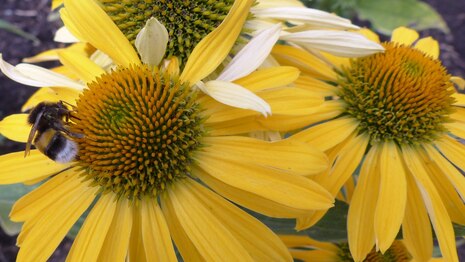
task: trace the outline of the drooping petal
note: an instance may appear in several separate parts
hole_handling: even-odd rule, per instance
[[[332,206],[333,199],[321,186],[307,178],[265,167],[257,165],[246,164],[235,161],[226,161],[214,155],[210,152],[202,153],[199,152],[196,157],[199,168],[193,166],[193,173],[217,192],[231,200],[243,206],[255,211],[272,217],[289,218],[293,218],[307,214],[310,210],[321,209],[326,209]]]
[[[177,261],[176,255],[174,249],[170,235],[170,232],[165,218],[157,202],[151,199],[146,199],[141,201],[141,208],[140,210],[141,214],[142,238],[143,240],[145,253],[148,261]]]
[[[271,106],[271,110],[274,114],[290,116],[299,115],[307,115],[315,113],[319,110],[319,106],[324,102],[323,98],[316,96],[312,93],[298,88],[285,87],[283,88],[277,88],[260,92],[260,97],[266,101]],[[207,100],[205,99],[201,104],[206,109],[204,113],[209,116],[205,123],[214,123],[228,121],[249,116],[259,116],[258,112],[234,108],[221,104],[212,99]]]
[[[252,38],[234,57],[217,78],[217,80],[228,81],[233,81],[248,75],[259,67],[270,53],[272,48],[280,36],[281,27],[280,23],[262,31]]]
[[[295,84],[296,87],[315,93],[323,97],[329,96],[333,96],[337,93],[338,87],[319,80],[312,77],[309,77],[304,75],[296,79]]]
[[[216,194],[197,185],[198,184],[191,183],[192,187],[191,188],[195,194],[203,203],[203,204],[216,210],[214,213],[215,216],[240,242],[252,257],[256,261],[290,261],[291,259],[286,247],[282,242],[272,231],[259,221]]]
[[[86,83],[93,81],[97,77],[105,73],[105,72],[101,67],[96,64],[87,56],[69,49],[63,50],[58,52],[61,63],[78,76],[80,80],[84,81]]]
[[[294,135],[295,138],[307,143],[311,144],[321,150],[325,151],[331,148],[345,140],[354,132],[358,125],[357,121],[350,117],[341,117],[306,129]]]
[[[323,28],[340,29],[358,29],[358,27],[352,24],[349,20],[324,11],[309,8],[291,7],[273,7],[269,8],[252,9],[251,11],[254,15],[259,18],[276,19],[283,21],[293,21],[302,22],[308,24],[312,26]]]
[[[417,261],[429,261],[433,252],[433,243],[431,226],[426,208],[419,190],[412,175],[408,172],[407,177],[406,175],[408,191],[407,204],[403,223],[402,224],[402,232],[405,243],[409,251]]]
[[[19,64],[15,66],[12,65],[3,60],[1,53],[0,56],[0,70],[8,77],[13,80],[17,82],[25,85],[37,87],[50,86],[57,86],[73,88],[79,90],[83,90],[84,86],[60,74],[58,74],[52,71],[38,66],[27,64]]]
[[[37,150],[31,150],[29,155],[25,158],[24,151],[6,154],[0,156],[0,184],[11,184],[43,178],[50,176],[67,168],[71,165],[69,164],[60,164],[51,160]]]
[[[429,157],[425,151],[421,150],[419,155],[420,159],[432,182],[435,186],[445,206],[452,221],[459,224],[465,225],[465,205],[457,191],[455,185],[449,180],[449,176],[454,174],[445,174],[437,164],[436,165],[437,160]],[[459,187],[462,185],[456,185]]]
[[[258,1],[254,7],[255,8],[265,8],[276,7],[289,6],[304,7],[304,5],[301,1],[297,0],[267,0],[265,1]]]
[[[421,194],[427,210],[437,238],[442,255],[446,261],[458,261],[457,251],[455,243],[455,236],[450,218],[442,200],[433,183],[429,178],[426,170],[425,170],[414,149],[403,147],[403,157],[405,160],[407,166],[413,176]]]
[[[385,142],[380,150],[380,157],[379,161],[380,165],[380,175],[379,194],[374,217],[374,224],[377,246],[382,253],[386,252],[392,244],[398,233],[404,217],[407,198],[407,192],[406,175],[399,150],[395,144],[391,142]]]
[[[18,237],[18,242],[21,247],[16,261],[46,261],[57,247],[74,224],[78,219],[91,204],[98,189],[94,187],[89,187],[87,183],[81,183],[79,176],[75,174],[69,175],[65,180],[61,179],[66,188],[57,187],[50,193],[54,193],[53,197],[55,201],[50,202],[41,212],[34,215],[33,227],[28,226],[29,221],[23,226],[30,228],[23,232],[28,234]],[[35,201],[27,196],[32,203],[28,204],[26,209],[19,208],[19,204],[26,204],[27,201],[20,199],[15,206],[12,212],[12,216],[15,217],[17,212],[31,212],[27,209],[35,208],[35,203],[39,203],[42,201]],[[69,184],[74,185],[71,187],[65,186]],[[66,176],[64,173],[59,176]],[[50,197],[48,194],[45,198]]]
[[[143,238],[142,234],[142,214],[141,205],[132,205],[133,223],[131,229],[131,233],[129,245],[128,250],[128,254],[127,261],[147,262],[151,261],[146,257],[146,256]]]
[[[197,190],[207,191],[204,187],[194,188],[196,182],[186,181],[183,183],[177,183],[175,187],[168,190],[168,195],[163,199],[162,204],[164,213],[169,213],[168,217],[176,217],[176,218],[186,235],[204,259],[208,261],[219,261],[226,257],[234,261],[252,261],[252,259],[241,243],[221,222],[212,211],[217,209],[216,207],[205,204],[197,194]],[[184,259],[191,259],[183,253],[184,249],[180,248],[181,253]],[[166,221],[171,224],[171,218]]]
[[[294,82],[298,77],[300,73],[298,69],[294,67],[286,66],[278,66],[264,69],[260,69],[242,78],[238,79],[233,82],[244,87],[253,92],[261,91],[266,89],[270,89],[278,87],[286,86]]]
[[[441,140],[436,141],[435,144],[439,149],[442,154],[450,161],[455,165],[459,167],[461,170],[465,170],[465,158],[463,157],[465,154],[465,146],[454,139],[448,136],[443,136]]]
[[[454,166],[438,152],[435,148],[430,145],[423,145],[426,151],[429,156],[448,178],[449,182],[454,186],[461,197],[464,202],[465,200],[465,177],[459,172],[455,166]]]
[[[290,46],[280,45],[278,44],[273,47],[272,54],[280,64],[285,65],[293,66],[297,68],[304,73],[319,79],[324,80],[331,80],[336,79],[337,75],[330,67],[319,58],[304,50],[300,48]]]
[[[117,203],[114,198],[114,194],[103,194],[100,198],[90,212],[80,230],[72,246],[67,258],[67,261],[75,262],[84,261],[97,261],[98,256],[116,213]]]
[[[356,187],[350,203],[347,221],[348,235],[348,241],[351,254],[355,261],[363,261],[367,255],[373,248],[375,241],[374,221],[376,205],[378,198],[378,191],[380,182],[379,171],[379,150],[378,146],[375,146],[370,149],[362,166]]]
[[[383,51],[384,49],[381,45],[366,38],[360,34],[356,33],[342,31],[320,30],[310,30],[306,31],[294,33],[281,36],[280,39],[283,40],[298,43],[307,48],[327,52],[334,55],[345,57],[360,57],[365,56]]]
[[[233,83],[213,80],[205,83],[198,82],[197,87],[205,93],[220,102],[227,105],[244,109],[248,109],[253,110],[259,112],[265,116],[271,114],[271,109],[268,103],[261,98],[256,95],[252,92],[239,85]]]
[[[228,14],[220,25],[197,44],[190,56],[180,77],[181,81],[195,84],[207,76],[216,69],[221,62],[225,59],[238,37],[242,29],[242,27],[249,13],[249,10],[254,1],[252,0],[245,0],[241,1],[235,1]]]
[[[28,114],[14,114],[6,117],[0,121],[0,134],[5,137],[9,139],[14,141],[23,143],[27,142],[28,137],[31,130],[31,126],[27,123]]]
[[[64,0],[65,8],[61,9],[61,13],[66,13],[66,19],[62,19],[65,25],[76,37],[81,38],[84,42],[88,42],[103,52],[107,54],[118,64],[127,67],[131,64],[140,64],[141,62],[136,52],[129,41],[114,23],[111,19],[94,0],[83,0],[79,1],[69,0]],[[72,29],[78,30],[76,35]]]
[[[439,57],[439,45],[438,41],[437,41],[431,37],[427,37],[419,40],[415,45],[415,49],[417,49],[421,51],[427,55],[428,56],[434,59],[438,59]]]
[[[132,217],[133,219],[131,204],[128,199],[123,198],[118,200],[116,206],[115,214],[112,221],[99,254],[98,261],[106,261],[110,262],[115,261],[124,261],[127,255],[132,223]]]
[[[398,27],[392,32],[391,41],[409,46],[413,44],[413,42],[417,40],[419,36],[419,34],[414,30],[404,27]]]
[[[364,135],[355,136],[357,134],[353,134],[332,150],[332,152],[328,154],[330,161],[330,167],[327,172],[312,177],[312,179],[329,191],[334,198],[349,178],[350,178],[361,162],[369,142],[369,138]],[[303,230],[313,225],[321,219],[327,211],[323,210],[310,213],[297,219],[296,228],[298,230]]]
[[[168,33],[165,27],[156,19],[156,18],[152,17],[146,21],[146,25],[139,32],[137,36],[135,41],[135,45],[141,57],[142,62],[149,65],[153,66],[157,66],[161,61],[165,54],[166,49],[168,41]]]
[[[204,143],[209,146],[202,151],[218,156],[221,159],[253,164],[279,169],[283,171],[295,173],[301,175],[307,175],[319,173],[325,170],[328,166],[327,157],[322,152],[304,144],[296,139],[292,137],[274,142],[268,142],[246,137],[236,137],[227,136],[223,137],[209,137],[204,139]]]

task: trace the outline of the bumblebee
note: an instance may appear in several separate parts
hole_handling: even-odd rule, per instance
[[[64,101],[60,101],[56,102],[41,102],[34,107],[29,114],[27,121],[32,126],[25,149],[25,158],[29,153],[32,142],[39,151],[54,161],[61,163],[67,163],[74,160],[76,158],[78,151],[78,146],[76,142],[71,139],[76,138],[82,138],[83,134],[74,133],[70,131],[68,125],[70,118],[74,118],[71,114],[72,111],[66,106]]]

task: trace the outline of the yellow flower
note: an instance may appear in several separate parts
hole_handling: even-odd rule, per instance
[[[300,1],[296,0],[277,1],[273,0],[259,0],[252,7],[242,30],[242,36],[238,41],[239,45],[258,33],[280,22],[282,31],[279,38],[315,52],[322,51],[344,56],[357,57],[375,53],[383,50],[382,46],[365,38],[362,35],[347,31],[359,29],[348,20],[326,12],[305,7]],[[151,17],[155,17],[166,27],[170,37],[166,57],[177,56],[183,66],[188,57],[197,43],[222,23],[232,5],[236,2],[241,2],[245,0],[231,0],[209,1],[204,0],[186,1],[129,0],[124,2],[112,0],[96,0],[129,40],[134,44],[137,36],[141,29]],[[55,40],[63,42],[76,42],[75,33],[71,34],[65,27],[57,32]],[[29,61],[51,58],[44,53]],[[59,6],[61,1],[53,1],[51,5],[55,8]]]
[[[351,255],[347,243],[340,243],[336,244],[328,242],[322,242],[314,240],[307,236],[291,235],[282,235],[281,238],[289,249],[294,259],[297,259],[306,262],[306,261],[319,262],[353,262],[354,260]],[[363,262],[400,262],[415,261],[402,241],[395,240],[387,251],[383,254],[372,249]],[[437,258],[433,258],[427,261],[444,261],[443,259]]]
[[[45,261],[77,220],[88,210],[88,214],[68,256],[69,261],[90,261],[103,259],[111,261],[176,261],[172,240],[185,260],[221,260],[225,258],[238,261],[255,260],[271,261],[292,260],[285,246],[271,230],[230,202],[272,217],[295,218],[316,210],[323,210],[332,206],[333,199],[327,191],[304,176],[321,172],[327,168],[327,158],[320,151],[292,138],[272,143],[240,136],[241,132],[224,124],[233,123],[237,126],[256,129],[253,119],[261,115],[257,111],[241,109],[225,105],[198,91],[194,84],[215,70],[228,52],[238,35],[252,1],[235,2],[223,23],[196,46],[181,73],[176,58],[161,67],[141,62],[150,61],[159,56],[144,48],[138,48],[139,53],[104,12],[91,0],[65,1],[65,8],[61,11],[67,26],[79,37],[109,55],[118,66],[107,71],[80,52],[62,52],[62,61],[66,70],[51,71],[28,64],[13,66],[1,60],[0,68],[8,76],[26,85],[45,86],[28,103],[33,106],[42,99],[52,101],[63,100],[75,105],[68,128],[84,137],[74,139],[80,149],[76,160],[66,164],[55,163],[34,149],[24,160],[23,151],[0,156],[0,184],[35,183],[47,179],[41,186],[18,201],[11,212],[11,220],[24,222],[18,241],[19,248],[18,261]],[[238,100],[251,100],[238,104],[256,105],[255,92],[260,93],[276,112],[291,112],[309,104],[291,102],[310,97],[294,88],[285,87],[299,75],[290,66],[258,70],[229,83],[247,90]],[[31,127],[26,125],[27,114],[17,114],[0,121],[0,133],[17,141],[25,142]],[[156,21],[147,24],[147,31],[160,29]],[[77,81],[59,72],[72,72]],[[142,33],[142,43],[151,37]],[[281,99],[286,93],[289,100]]]
[[[463,79],[449,75],[438,59],[439,51],[438,43],[430,37],[418,39],[418,32],[404,28],[398,28],[393,33],[391,42],[383,43],[386,52],[352,60],[326,55],[322,60],[303,50],[287,46],[276,46],[272,54],[283,64],[294,65],[306,73],[295,82],[298,87],[318,93],[327,99],[319,112],[298,117],[291,121],[273,117],[263,120],[263,124],[270,128],[281,130],[313,125],[294,136],[327,152],[331,168],[319,175],[312,177],[336,196],[346,182],[360,169],[348,216],[348,239],[351,252],[356,261],[362,261],[375,244],[383,253],[390,247],[401,227],[406,244],[414,257],[423,262],[431,257],[433,245],[431,229],[432,225],[445,261],[458,261],[452,223],[465,224],[465,178],[461,173],[465,168],[465,147],[457,138],[465,138],[465,96],[454,91],[454,84],[463,85]],[[298,219],[297,228],[302,230],[312,225],[324,215],[325,211],[319,211]],[[368,37],[377,41],[376,35],[366,31]]]

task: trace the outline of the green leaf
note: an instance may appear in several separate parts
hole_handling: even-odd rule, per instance
[[[18,35],[26,39],[32,40],[35,44],[41,43],[40,42],[40,41],[37,37],[22,30],[18,27],[4,20],[0,19],[0,29],[3,29],[10,32]]]
[[[21,184],[14,184],[10,185],[0,185],[0,225],[3,229],[8,235],[13,235],[18,234],[21,228],[22,224],[13,222],[9,218],[9,214],[11,210],[14,203],[20,198],[37,187],[37,185],[33,186],[28,186]]]
[[[374,29],[389,36],[393,30],[400,26],[406,26],[416,30],[421,30],[429,28],[437,28],[448,34],[449,30],[445,22],[442,18],[432,7],[425,3],[414,0],[380,0],[376,1],[370,0],[358,0],[355,7],[361,19],[369,20],[371,22]]]
[[[265,224],[277,234],[294,235],[308,235],[313,238],[320,241],[341,242],[347,242],[347,233],[346,224],[348,208],[348,205],[344,202],[336,200],[335,204],[317,224],[310,228],[302,231],[297,232],[295,229],[295,219],[279,219],[267,217],[263,215],[247,210],[247,212],[251,214]]]

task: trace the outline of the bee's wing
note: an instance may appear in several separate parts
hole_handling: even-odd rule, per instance
[[[28,139],[26,144],[25,153],[24,157],[25,157],[29,154],[32,142],[33,139],[37,131],[37,128],[43,114],[43,111],[42,111],[38,113],[34,123],[29,134]]]

